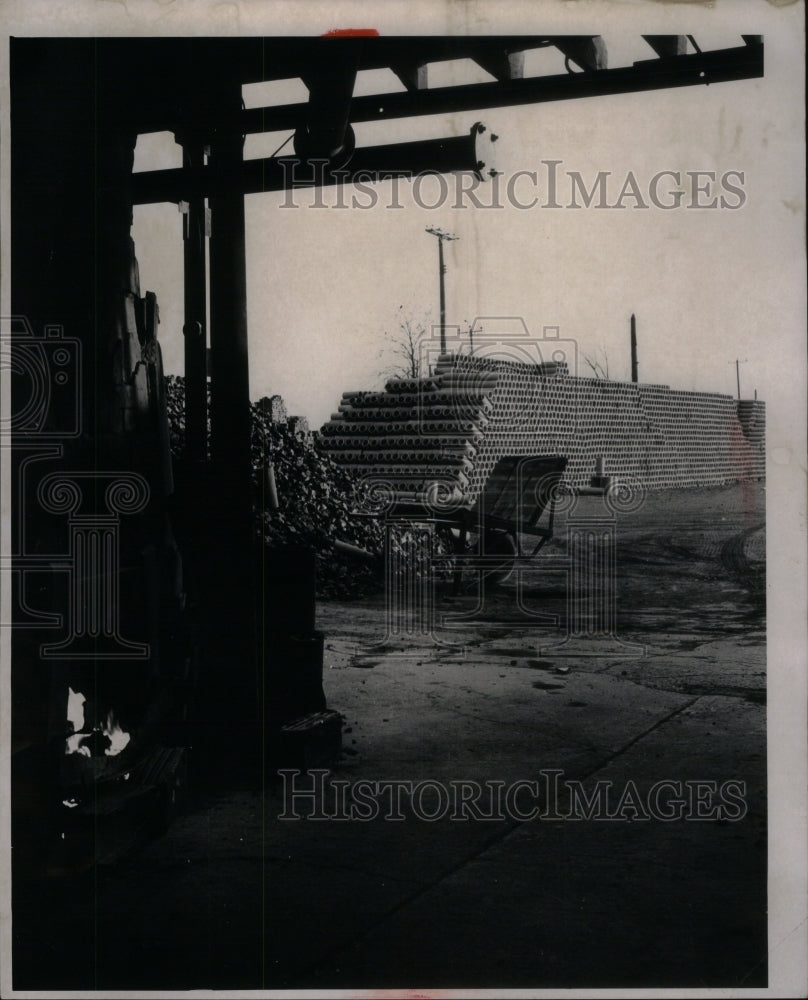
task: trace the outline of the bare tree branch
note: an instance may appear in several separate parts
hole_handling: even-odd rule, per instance
[[[415,320],[411,314],[404,313],[402,305],[399,309],[397,330],[391,331],[385,330],[383,334],[385,344],[379,351],[379,357],[392,359],[379,373],[382,377],[411,378],[419,378],[422,374],[422,360],[421,341],[427,332],[426,322],[422,320]]]
[[[609,371],[609,365],[607,352],[601,348],[598,353],[602,355],[602,361],[585,354],[583,356],[585,361],[594,374],[595,378],[603,380],[610,380]]]

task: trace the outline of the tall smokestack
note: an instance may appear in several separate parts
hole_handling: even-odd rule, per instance
[[[638,382],[637,342],[636,335],[636,321],[635,316],[633,313],[631,316],[631,380],[634,384]]]

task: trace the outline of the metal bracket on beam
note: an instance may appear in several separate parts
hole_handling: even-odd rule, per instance
[[[553,38],[553,44],[570,60],[576,63],[585,71],[595,71],[606,70],[608,61],[606,46],[602,36],[567,36]]]
[[[336,166],[347,164],[355,147],[353,131],[349,123],[350,107],[359,64],[360,44],[356,41],[344,41],[339,44],[333,43],[323,53],[315,68],[303,75],[303,81],[309,90],[309,99],[305,121],[296,130],[294,140],[295,152],[303,158],[326,158]]]
[[[474,53],[475,62],[499,81],[522,79],[524,75],[524,51],[494,50],[489,47],[485,47]]]
[[[391,64],[390,69],[399,79],[408,91],[421,91],[427,89],[428,85],[428,67],[426,63],[397,61]]]
[[[673,57],[685,55],[687,52],[687,37],[682,35],[643,35],[642,37],[660,57]]]

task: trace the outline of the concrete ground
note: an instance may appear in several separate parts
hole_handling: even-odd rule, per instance
[[[441,588],[436,609],[436,644],[424,639],[402,652],[384,639],[384,601],[320,605],[318,625],[326,634],[324,685],[330,706],[344,714],[343,752],[326,781],[432,781],[415,804],[404,794],[401,820],[311,819],[301,799],[301,819],[279,819],[290,804],[278,782],[260,790],[250,776],[234,771],[218,791],[206,794],[159,839],[118,865],[46,887],[19,908],[39,912],[36,929],[19,939],[18,967],[27,985],[112,989],[152,988],[549,987],[752,987],[766,984],[766,826],[764,498],[762,487],[749,486],[652,494],[638,510],[617,518],[616,623],[612,639],[559,648],[565,632],[535,618],[536,613],[566,617],[567,517],[560,516],[556,538],[530,571],[488,596],[481,613],[451,627],[442,619],[473,613],[477,595],[470,581],[458,597]],[[428,821],[424,814],[441,806],[434,784],[538,781],[545,814],[550,771],[561,772],[558,812],[572,809],[563,782],[578,780],[587,794],[604,788],[612,818],[450,818]],[[650,788],[665,779],[686,797],[685,818],[664,818],[649,806]],[[599,498],[585,497],[574,514],[602,515]],[[525,789],[516,804],[525,811],[534,801]]]

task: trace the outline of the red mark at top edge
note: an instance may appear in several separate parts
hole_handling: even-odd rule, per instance
[[[445,990],[425,991],[381,989],[363,991],[356,995],[377,1000],[432,1000],[432,998],[459,995]]]
[[[344,29],[334,29],[321,35],[321,37],[326,38],[359,37],[379,37],[378,30],[371,28],[346,28]]]

